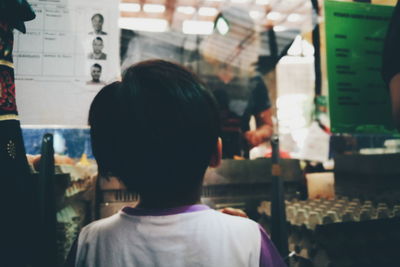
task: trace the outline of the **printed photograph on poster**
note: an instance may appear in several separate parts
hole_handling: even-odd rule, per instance
[[[102,80],[101,79],[102,71],[102,67],[100,64],[96,63],[90,67],[90,70],[91,80],[88,81],[87,84],[92,85],[105,85],[106,83]]]
[[[100,60],[106,60],[107,58],[107,54],[103,52],[104,46],[104,42],[102,38],[100,37],[95,37],[92,42],[92,47],[93,49],[91,53],[89,53],[88,57],[89,59]]]
[[[89,32],[89,34],[94,35],[107,35],[107,33],[103,31],[104,17],[102,14],[98,13],[97,13],[92,16],[91,21],[93,29],[93,31]]]

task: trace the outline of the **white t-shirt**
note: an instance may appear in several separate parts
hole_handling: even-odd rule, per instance
[[[146,210],[127,207],[111,217],[94,222],[83,228],[79,236],[76,253],[75,266],[80,267],[157,267],[163,266],[184,267],[192,266],[217,267],[236,267],[281,266],[285,265],[268,237],[258,224],[251,220],[240,217],[228,215],[215,211],[204,205],[193,205],[164,210]]]

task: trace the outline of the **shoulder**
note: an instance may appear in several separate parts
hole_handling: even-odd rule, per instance
[[[205,231],[203,231],[204,238],[211,239],[218,243],[222,242],[226,244],[227,248],[240,252],[239,254],[246,257],[254,257],[255,262],[259,260],[261,254],[262,235],[258,223],[246,218],[224,214],[216,211],[205,219],[211,221],[208,223],[203,223],[207,226],[204,226]]]
[[[124,223],[121,217],[120,212],[107,218],[92,222],[83,228],[80,233],[78,238],[76,252],[75,260],[72,260],[75,262],[75,266],[98,266],[93,264],[93,260],[101,258],[99,255],[100,251],[107,251],[110,245],[114,246],[120,243],[121,238],[127,231],[127,227]]]
[[[227,229],[242,231],[252,230],[259,233],[259,224],[254,221],[244,217],[229,215],[212,209],[204,211],[190,214],[189,212],[186,216],[192,216],[196,221],[200,221],[204,225],[217,225]]]
[[[258,223],[250,219],[237,216],[233,216],[216,211],[213,210],[211,214],[214,216],[214,220],[218,223],[225,229],[230,232],[234,232],[237,237],[245,238],[246,239],[250,236],[259,240],[261,237]]]
[[[260,225],[259,227],[261,235],[261,241],[260,262],[260,266],[270,266],[281,267],[285,267],[287,266],[280,255],[270,238],[263,228]]]
[[[93,222],[82,228],[81,232],[79,236],[79,239],[85,239],[101,234],[106,234],[114,230],[116,226],[120,224],[121,218],[120,214],[118,213],[109,217],[99,220]]]
[[[243,217],[226,214],[218,211],[212,210],[215,215],[216,216],[220,218],[220,219],[233,224],[234,225],[239,224],[243,224],[254,227],[258,227],[258,224],[254,221],[250,219]]]

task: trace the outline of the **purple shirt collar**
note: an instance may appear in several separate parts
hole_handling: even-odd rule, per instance
[[[207,210],[211,209],[206,205],[200,204],[196,204],[194,205],[190,205],[177,207],[173,208],[163,209],[150,209],[136,208],[130,207],[128,206],[123,208],[122,211],[123,212],[129,215],[138,216],[163,216],[194,212],[206,210]]]

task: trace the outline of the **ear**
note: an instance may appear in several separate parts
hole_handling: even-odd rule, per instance
[[[209,165],[211,167],[218,167],[220,165],[222,157],[222,142],[221,138],[218,138],[218,139],[215,150],[211,158]]]

